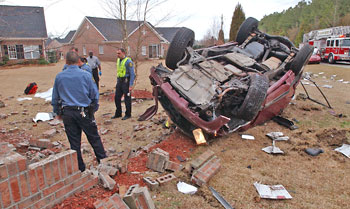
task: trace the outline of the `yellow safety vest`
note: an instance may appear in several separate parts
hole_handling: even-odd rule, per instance
[[[120,58],[117,59],[117,76],[118,78],[123,77],[125,77],[126,71],[126,69],[125,64],[127,60],[132,60],[128,57],[126,57],[121,61],[123,62],[120,62]]]

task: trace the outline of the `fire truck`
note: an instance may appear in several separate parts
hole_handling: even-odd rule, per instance
[[[321,57],[323,61],[327,61],[332,64],[338,61],[350,61],[349,50],[350,52],[350,26],[338,26],[340,27],[335,27],[324,29],[311,31],[311,32],[304,34],[303,39],[303,43],[311,45],[318,49]]]

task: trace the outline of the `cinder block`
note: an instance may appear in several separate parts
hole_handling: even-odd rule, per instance
[[[128,190],[124,196],[123,199],[123,201],[127,204],[130,209],[138,209],[135,202],[135,196],[134,191],[140,186],[137,184],[130,186]]]
[[[160,172],[164,172],[167,165],[169,161],[169,153],[165,152],[165,151],[158,148],[156,148],[149,154],[146,166],[147,168]]]
[[[191,161],[191,164],[192,170],[198,169],[201,166],[211,158],[213,157],[215,153],[213,151],[209,150],[207,150],[195,159]]]
[[[156,179],[159,184],[162,185],[163,185],[177,178],[176,177],[176,176],[172,174],[169,174],[159,177]]]
[[[143,180],[151,191],[157,190],[156,189],[159,187],[159,183],[151,178],[152,177],[144,177]]]
[[[109,188],[107,189],[112,190],[116,184],[116,183],[108,174],[104,172],[100,172],[99,175],[99,177],[101,180],[104,188]]]
[[[115,176],[117,173],[118,169],[115,168],[111,166],[106,165],[101,163],[101,164],[98,165],[97,170],[100,172],[104,172],[111,176]]]
[[[199,186],[201,186],[204,184],[209,182],[210,178],[214,176],[217,173],[221,166],[220,161],[220,159],[215,156],[216,157],[214,157],[199,168],[198,170],[194,171],[194,172],[191,178],[191,181]]]
[[[136,188],[135,192],[134,190],[136,203],[137,208],[150,209],[155,209],[155,206],[150,194],[147,188],[148,187],[138,187],[140,188]]]
[[[166,170],[169,170],[174,172],[179,171],[180,171],[184,168],[183,165],[180,164],[175,162],[169,161],[167,165]]]

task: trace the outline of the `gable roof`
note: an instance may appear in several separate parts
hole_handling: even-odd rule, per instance
[[[122,41],[122,36],[123,38],[121,26],[122,24],[120,19],[103,18],[93,17],[86,17],[87,20],[96,27],[96,28],[107,40],[108,41]],[[127,20],[126,22],[127,26],[127,31],[129,35],[131,33],[144,23],[142,22],[144,21],[137,21]]]
[[[0,5],[0,37],[7,38],[47,38],[47,33],[45,21],[44,11],[42,7],[34,7],[16,6],[12,6]]]
[[[160,35],[168,41],[171,42],[173,39],[176,33],[181,27],[157,27],[155,28]]]
[[[77,30],[73,30],[69,31],[67,35],[66,34],[65,38],[61,39],[55,39],[60,43],[69,43],[72,39],[76,31]]]

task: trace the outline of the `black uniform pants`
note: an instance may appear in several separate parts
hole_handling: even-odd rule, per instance
[[[93,77],[98,89],[99,89],[99,81],[98,68],[96,67],[97,68],[93,68],[92,71]]]
[[[122,78],[118,78],[117,81],[115,95],[115,103],[116,109],[115,116],[121,116],[122,114],[122,112],[121,99],[124,94],[124,100],[126,108],[125,116],[131,116],[131,96],[129,90],[129,86],[130,78],[128,77],[124,77]]]
[[[100,137],[98,133],[97,126],[95,120],[88,115],[86,111],[86,117],[81,116],[81,111],[77,109],[76,110],[64,108],[62,117],[66,133],[72,150],[75,150],[77,153],[79,170],[83,171],[85,170],[85,166],[84,162],[82,158],[81,149],[81,140],[82,130],[86,134],[87,138],[93,149],[98,162],[102,159],[107,157]]]

